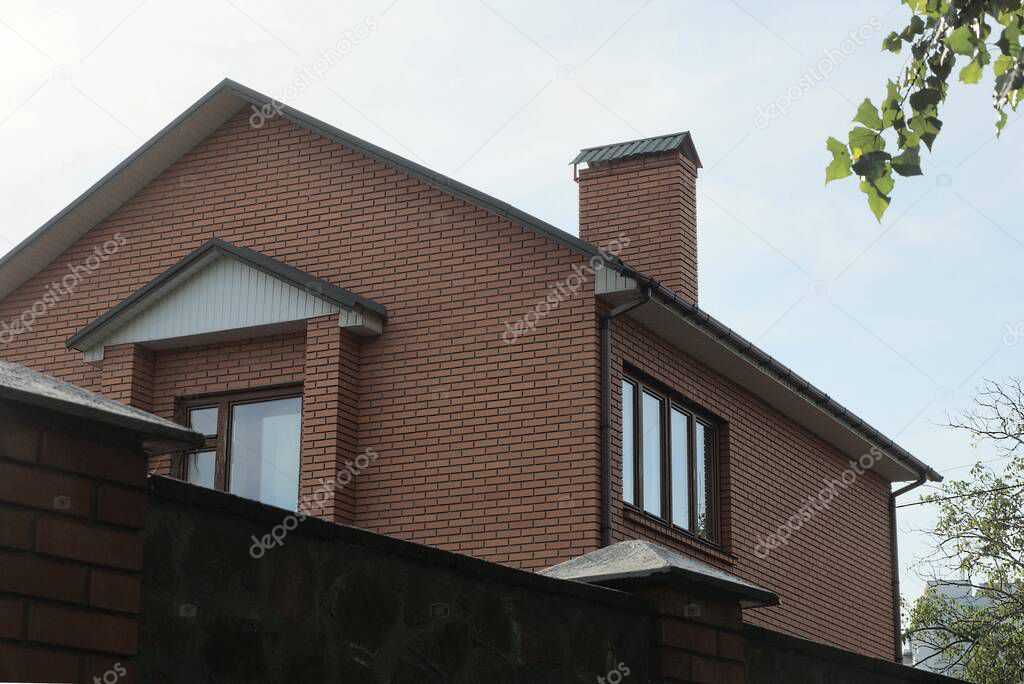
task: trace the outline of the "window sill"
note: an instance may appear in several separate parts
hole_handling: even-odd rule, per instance
[[[622,508],[624,519],[642,528],[646,532],[668,546],[683,547],[707,558],[731,565],[736,563],[737,557],[713,543],[701,540],[660,520],[627,505]]]

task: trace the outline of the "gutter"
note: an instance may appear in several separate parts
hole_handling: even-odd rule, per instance
[[[929,466],[916,458],[893,441],[793,371],[693,304],[681,298],[675,292],[651,278],[619,262],[620,273],[635,280],[641,288],[655,294],[659,301],[676,310],[685,318],[692,319],[695,325],[719,342],[729,347],[778,381],[788,386],[807,400],[833,417],[904,464],[912,471],[932,482],[940,482],[944,478]]]
[[[602,478],[604,486],[602,505],[602,545],[611,544],[611,516],[610,381],[610,319],[622,312],[651,300],[653,291],[659,301],[674,309],[721,343],[728,346],[780,382],[788,385],[807,400],[856,432],[877,445],[918,475],[917,480],[891,493],[889,497],[891,576],[893,611],[894,660],[899,663],[902,659],[901,621],[896,510],[896,498],[922,485],[927,481],[940,482],[944,478],[929,466],[914,457],[900,446],[778,361],[732,330],[655,280],[619,262],[617,266],[622,274],[637,281],[643,292],[643,300],[625,304],[604,314],[601,319],[602,343]]]
[[[612,425],[611,421],[612,371],[612,324],[612,319],[650,301],[651,296],[649,287],[645,286],[639,299],[625,303],[601,314],[600,318],[601,370],[601,416],[600,420],[601,438],[601,481],[602,485],[601,508],[601,529],[600,546],[604,547],[612,545],[612,503],[613,499],[611,437]]]
[[[894,640],[894,661],[898,663],[902,661],[901,615],[900,604],[900,590],[897,536],[896,501],[897,497],[922,485],[926,482],[926,475],[922,473],[916,481],[892,492],[889,497],[890,531],[891,578],[892,592]]]

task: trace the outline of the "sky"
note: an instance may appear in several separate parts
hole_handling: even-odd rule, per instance
[[[1024,231],[1016,209],[1024,155],[1024,126],[1012,119],[1000,140],[994,139],[989,83],[954,88],[943,110],[944,129],[920,179],[899,179],[894,202],[881,223],[875,221],[852,181],[824,185],[825,138],[845,136],[859,100],[884,94],[885,79],[897,75],[904,58],[879,51],[882,37],[905,24],[909,13],[895,0],[836,3],[745,0],[574,0],[562,2],[495,0],[383,0],[286,3],[257,0],[50,2],[0,2],[0,156],[0,253],[39,227],[225,76],[510,203],[576,234],[577,192],[568,163],[581,147],[691,130],[704,166],[697,184],[701,306],[822,389],[949,478],[966,477],[971,463],[997,458],[997,452],[941,425],[967,407],[979,382],[1022,374],[1024,347]],[[931,505],[901,508],[899,522],[903,590],[913,598],[923,585],[910,566],[928,551]]]

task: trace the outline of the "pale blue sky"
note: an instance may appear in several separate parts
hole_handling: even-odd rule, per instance
[[[1007,327],[1024,330],[1024,232],[1014,210],[1024,156],[1024,126],[1011,125],[995,143],[987,86],[956,88],[943,112],[946,127],[921,179],[899,181],[895,202],[880,226],[872,219],[852,182],[823,186],[824,138],[844,135],[858,100],[879,94],[903,59],[878,51],[882,37],[907,19],[897,0],[850,3],[656,0],[516,2],[510,0],[319,2],[126,0],[97,3],[0,3],[0,149],[8,171],[0,176],[0,252],[34,230],[226,75],[269,95],[279,95],[304,67],[352,31],[359,44],[288,104],[490,193],[575,233],[578,197],[567,164],[579,147],[689,129],[704,161],[699,200],[701,305],[937,468],[962,477],[971,462],[995,455],[938,426],[947,414],[966,407],[977,382],[1021,373],[1023,345],[1004,344]],[[912,507],[900,514],[903,565],[926,550],[923,536],[910,531],[929,523],[929,507]],[[793,86],[801,90],[783,117],[757,118]],[[806,72],[831,53],[831,74]],[[904,572],[904,589],[916,596],[921,582]]]

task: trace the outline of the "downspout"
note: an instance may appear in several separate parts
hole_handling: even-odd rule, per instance
[[[613,498],[611,438],[612,372],[611,348],[612,344],[612,319],[650,301],[651,296],[649,287],[644,287],[640,298],[623,304],[605,312],[600,317],[601,375],[601,415],[600,419],[601,437],[601,480],[602,486],[601,509],[601,528],[600,543],[603,548],[612,544],[612,502]]]
[[[902,661],[901,616],[900,603],[899,570],[896,515],[896,501],[897,497],[922,485],[926,482],[926,474],[922,472],[916,481],[891,493],[889,499],[890,527],[890,536],[892,584],[893,616],[895,660],[898,663]]]

